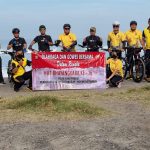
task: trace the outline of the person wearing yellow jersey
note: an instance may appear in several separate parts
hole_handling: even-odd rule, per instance
[[[134,52],[134,48],[139,48],[141,46],[143,47],[142,33],[141,31],[137,29],[137,22],[135,21],[131,21],[130,24],[130,30],[128,30],[125,34],[128,47],[129,47],[131,48],[127,50],[127,61],[129,62],[133,62],[133,57],[138,57],[136,56],[140,55],[140,52],[137,52],[138,55],[135,55]],[[129,79],[133,77],[132,76],[131,71],[130,71],[129,76],[125,79]],[[129,68],[130,70],[131,70],[131,68]]]
[[[133,47],[140,47],[140,45],[143,45],[142,36],[142,32],[141,31],[137,29],[137,22],[135,21],[131,21],[130,24],[130,30],[128,30],[125,34],[128,46]]]
[[[25,67],[27,66],[31,66],[31,61],[30,61],[23,57],[23,52],[21,51],[17,51],[15,55],[15,57],[12,61],[11,63],[12,69],[12,78],[14,82],[14,91],[18,92],[21,87],[25,82],[27,80],[29,80],[29,87],[27,88],[32,89],[32,72],[30,71],[26,72]]]
[[[146,65],[146,71],[147,79],[146,77],[147,81],[150,81],[150,17],[148,21],[149,26],[148,27],[144,29],[143,34],[144,49],[145,51],[145,58],[147,62]]]
[[[113,49],[113,51],[116,50],[117,54],[119,59],[121,59],[122,55],[123,47],[125,47],[125,37],[124,32],[123,34],[120,30],[119,32],[120,24],[118,21],[115,21],[113,24],[113,31],[108,34],[108,38],[107,42],[108,50],[110,54],[110,57]]]
[[[108,59],[106,63],[107,65],[107,70],[106,75],[107,79],[106,80],[108,85],[109,83],[109,86],[117,87],[120,88],[121,87],[121,83],[123,80],[123,75],[124,77],[123,72],[123,65],[121,60],[119,59],[118,58],[117,54],[116,52],[112,52],[112,58]]]
[[[55,44],[57,47],[61,42],[62,44],[62,46],[63,50],[61,51],[68,52],[75,52],[76,50],[75,51],[75,47],[77,44],[77,40],[76,35],[70,32],[71,26],[70,24],[64,24],[63,29],[64,29],[64,33],[59,36],[59,40],[56,41]]]

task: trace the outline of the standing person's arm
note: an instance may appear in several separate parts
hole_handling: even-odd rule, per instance
[[[103,46],[103,42],[101,37],[98,37],[98,41],[97,42],[98,46],[102,47]]]
[[[144,48],[145,46],[145,44],[143,40],[142,33],[141,31],[139,37],[139,38],[141,46]]]
[[[125,47],[127,42],[126,39],[125,35],[126,34],[122,33],[122,39],[121,37],[122,45],[122,51],[123,51]]]
[[[35,50],[31,47],[38,41],[38,37],[34,38],[34,39],[30,44],[28,48],[29,50],[33,51]]]
[[[74,48],[77,44],[77,39],[76,35],[72,34],[72,39],[73,39],[72,43],[69,48]]]
[[[23,37],[23,49],[27,49],[27,43],[25,39]]]
[[[111,46],[111,38],[109,33],[107,40],[108,51],[110,54],[111,50],[111,48],[110,50]]]
[[[48,36],[48,42],[49,46],[53,46],[53,42],[51,36]]]
[[[83,39],[83,41],[82,45],[85,46],[87,45],[87,37]]]
[[[145,39],[145,35],[144,30],[142,34],[143,46],[144,51],[145,49],[146,42]]]
[[[13,40],[11,40],[8,45],[7,48],[7,50],[11,49],[13,46]]]

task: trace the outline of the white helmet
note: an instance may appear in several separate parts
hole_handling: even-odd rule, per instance
[[[115,25],[119,25],[121,24],[117,21],[116,21],[112,24]]]

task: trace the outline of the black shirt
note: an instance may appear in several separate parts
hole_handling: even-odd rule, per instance
[[[50,46],[49,46],[48,42],[52,42],[52,40],[51,36],[47,35],[42,36],[42,35],[35,37],[34,42],[37,43],[38,43],[38,49],[41,51],[46,51],[50,50]]]
[[[102,44],[102,39],[100,37],[96,36],[90,36],[86,37],[86,39],[84,43],[83,41],[83,46],[87,46],[90,50],[91,51],[98,51],[99,49],[99,47],[101,47],[103,43]]]
[[[13,50],[17,51],[22,50],[23,50],[24,44],[26,44],[26,42],[24,38],[19,37],[19,39],[13,38],[9,43],[9,45],[12,45]]]

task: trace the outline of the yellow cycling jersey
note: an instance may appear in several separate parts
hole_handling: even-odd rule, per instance
[[[107,63],[110,67],[110,69],[112,73],[117,70],[117,74],[115,75],[118,75],[122,77],[124,76],[123,73],[123,64],[121,60],[120,59],[116,59],[116,60],[112,58],[111,58],[107,60]]]
[[[139,47],[140,45],[140,41],[142,41],[142,32],[139,30],[132,31],[130,30],[125,33],[126,39],[127,41],[129,46],[134,46]]]
[[[25,68],[27,65],[27,59],[25,58],[23,58],[22,62],[23,60],[23,62],[22,66],[19,67],[17,72],[13,75],[14,80],[15,79],[20,76],[22,76],[25,72]],[[11,64],[15,64],[15,66],[16,68],[19,64],[20,63],[15,60],[12,60]]]
[[[72,33],[67,34],[69,35],[63,34],[62,33],[59,37],[59,40],[61,40],[63,46],[67,47],[68,49],[72,44],[73,42],[77,40],[76,35]],[[75,49],[74,48],[74,50],[75,50]]]
[[[110,41],[111,47],[120,47],[123,41],[125,41],[125,37],[124,33],[120,32],[119,31],[116,35],[114,32],[110,32],[108,35],[108,41]]]
[[[149,50],[150,50],[150,29],[149,28],[145,28],[143,32],[143,36],[146,42],[146,49]]]

